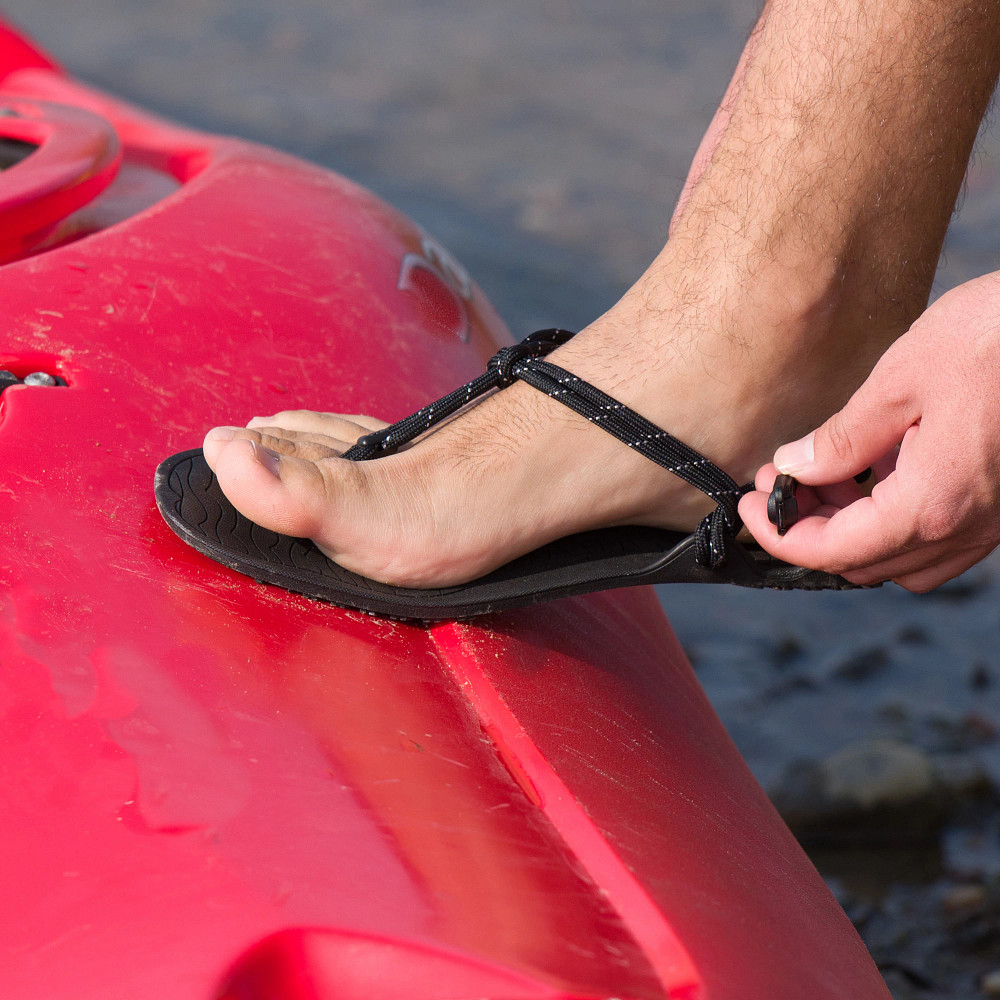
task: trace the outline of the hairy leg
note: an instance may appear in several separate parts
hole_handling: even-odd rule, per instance
[[[1000,1],[943,0],[770,0],[692,167],[665,249],[619,303],[551,357],[553,361],[592,382],[706,454],[740,481],[748,480],[779,444],[807,431],[845,403],[885,349],[922,311],[976,133],[1000,68]],[[525,384],[516,383],[399,455],[364,464],[336,458],[353,432],[337,419],[289,413],[209,434],[204,448],[226,494],[248,517],[276,530],[310,537],[346,567],[392,583],[430,586],[470,579],[557,536],[605,524],[640,523],[689,528],[711,507],[707,499]]]

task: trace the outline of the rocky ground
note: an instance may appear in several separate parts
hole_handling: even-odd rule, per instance
[[[462,259],[517,333],[549,325],[580,326],[608,306],[660,246],[685,170],[756,14],[757,0],[541,0],[533,5],[504,0],[471,5],[454,0],[180,0],[154,5],[138,0],[75,0],[69,14],[63,0],[6,0],[5,10],[83,77],[187,122],[255,138],[315,159],[360,180],[414,216]],[[915,597],[895,588],[848,594],[763,594],[682,586],[663,591],[662,600],[714,704],[757,775],[810,851],[869,945],[897,1000],[963,1000],[1000,995],[1000,599],[1000,561],[994,558],[931,596]],[[997,267],[996,234],[1000,225],[1000,173],[996,138],[986,134],[970,176],[963,212],[950,236],[938,290]]]
[[[1000,611],[997,600],[1000,562],[997,556],[930,595],[915,596],[891,585],[872,592],[763,594],[720,588],[707,600],[701,587],[663,587],[662,600],[701,680],[738,746],[862,933],[897,1000],[1000,996],[1000,953],[1000,817],[996,790],[1000,781],[1000,667],[996,648]]]

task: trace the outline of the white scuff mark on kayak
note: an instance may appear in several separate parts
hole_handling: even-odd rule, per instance
[[[137,561],[131,564],[120,560],[111,562],[107,565],[107,569],[152,583],[156,582],[158,578],[157,574],[148,567],[140,564],[137,556]],[[132,536],[129,531],[123,530],[115,533],[117,537],[126,539]]]
[[[627,784],[622,778],[618,777],[612,772],[601,768],[588,756],[578,753],[570,752],[570,755],[575,757],[591,771],[595,775],[611,784],[622,788],[626,788]],[[570,750],[564,746],[563,750]]]
[[[116,311],[114,305],[109,303],[103,307],[103,312],[109,315],[113,315]]]
[[[75,938],[79,938],[86,935],[92,930],[94,925],[89,923],[84,923],[72,927],[62,934],[49,940],[33,949],[34,955],[40,955],[62,946]]]
[[[436,757],[441,760],[459,767],[463,769],[469,769],[470,765],[464,762],[447,757],[434,751],[430,751],[431,756]]]
[[[43,487],[45,484],[41,481],[32,478],[20,472],[14,471],[13,474],[17,478],[24,482],[29,483],[38,487]]]
[[[140,324],[146,323],[149,313],[156,298],[161,278],[158,275],[154,280],[147,303],[139,320]]]
[[[26,322],[31,336],[35,339],[46,339],[48,334],[52,332],[52,325],[48,323],[39,322],[28,320]]]
[[[64,318],[64,314],[61,312],[53,310],[37,309],[36,312],[40,315],[50,316],[62,319]]]
[[[660,735],[645,724],[639,719],[624,711],[624,717],[599,715],[599,723],[602,731],[610,727],[620,730],[624,739],[638,748],[644,745],[644,741],[639,735],[635,735],[636,728],[646,740],[654,740]]]
[[[216,258],[217,264],[219,257],[224,256],[238,259],[257,264],[297,280],[301,280],[301,274],[293,269],[281,266],[273,260],[265,258],[243,251],[239,251],[227,246],[205,247]]]

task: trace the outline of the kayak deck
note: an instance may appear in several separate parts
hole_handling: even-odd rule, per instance
[[[5,321],[0,367],[62,376],[66,387],[14,385],[0,395],[0,518],[7,556],[0,564],[0,682],[6,748],[2,845],[9,869],[0,947],[10,996],[233,1000],[427,996],[574,997],[865,1000],[888,995],[852,927],[743,764],[710,707],[651,593],[603,595],[432,630],[366,617],[253,583],[184,547],[159,518],[152,496],[152,473],[161,457],[197,444],[207,427],[291,407],[377,414],[391,421],[464,381],[509,337],[490,305],[446,252],[411,222],[347,180],[272,150],[180,129],[79,85],[10,33],[0,51],[23,59],[1,77],[0,100],[65,103],[106,121],[121,144],[121,165],[109,185],[0,269]],[[0,175],[3,181],[32,167],[32,156]]]

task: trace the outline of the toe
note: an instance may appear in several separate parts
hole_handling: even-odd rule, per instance
[[[316,534],[333,499],[330,494],[335,485],[331,477],[324,475],[317,463],[292,456],[282,456],[257,442],[244,438],[235,438],[220,445],[214,456],[214,469],[222,490],[237,509],[255,523],[278,533],[310,538]]]
[[[261,428],[255,431],[247,430],[243,432],[248,438],[281,455],[301,458],[310,461],[318,461],[326,458],[339,456],[350,447],[350,443],[332,438],[298,434],[290,434],[278,428]]]
[[[218,457],[229,443],[242,434],[243,428],[224,426],[219,426],[211,429],[206,433],[202,447],[205,458],[210,468],[215,471]]]
[[[350,415],[326,413],[306,410],[289,410],[267,417],[255,417],[247,424],[247,428],[276,427],[286,431],[331,437],[353,444],[360,436],[388,426],[385,422],[365,415]]]
[[[209,466],[214,469],[218,456],[224,446],[234,440],[247,440],[263,446],[282,456],[297,457],[311,462],[340,455],[351,446],[350,442],[322,436],[286,431],[280,428],[262,427],[258,429],[219,427],[209,431],[204,439],[203,448]]]

